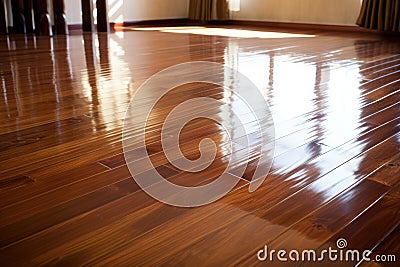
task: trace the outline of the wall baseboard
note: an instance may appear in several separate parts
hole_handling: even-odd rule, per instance
[[[195,25],[199,25],[199,23],[195,21],[186,18],[182,18],[180,19],[165,19],[157,20],[135,21],[129,21],[121,23],[113,23],[115,22],[110,23],[110,30],[113,31],[118,30],[118,28],[127,27],[151,27],[158,26],[169,27],[176,26]],[[70,34],[78,34],[82,33],[82,24],[69,24],[68,27]],[[96,30],[96,25],[94,25],[94,29]]]
[[[283,22],[260,21],[238,20],[213,21],[205,22],[193,20],[186,18],[180,18],[176,19],[163,19],[157,20],[135,21],[129,21],[121,23],[110,23],[110,30],[112,31],[119,30],[124,27],[152,27],[159,26],[163,27],[182,26],[213,26],[211,25],[220,26],[241,26],[269,28],[281,28],[303,30],[315,30],[345,32],[379,34],[386,34],[388,33],[383,33],[376,30],[372,30],[356,26],[333,25],[305,23]],[[68,24],[69,34],[73,35],[78,34],[82,34],[82,24]],[[13,34],[13,28],[9,26],[8,33]],[[94,27],[96,31],[96,24]]]
[[[127,27],[132,26],[136,27],[151,26],[166,26],[164,27],[173,26],[178,26],[195,24],[196,22],[186,18],[182,18],[178,19],[166,19],[156,20],[136,21],[129,21],[121,23],[110,23],[111,28],[122,27]]]
[[[319,24],[305,23],[283,22],[259,21],[235,20],[229,20],[228,24],[236,26],[249,26],[258,27],[281,28],[293,29],[304,30],[315,30],[334,31],[347,32],[370,33],[377,33],[377,31],[363,28],[358,26],[335,25]],[[214,23],[219,24],[219,22],[217,21]],[[227,22],[223,22],[223,24],[227,24]]]
[[[281,22],[259,21],[237,20],[215,21],[210,21],[206,23],[185,18],[179,19],[165,19],[157,20],[135,21],[129,21],[121,23],[110,23],[110,29],[113,31],[123,27],[149,27],[160,26],[164,27],[179,26],[201,26],[210,25],[223,26],[221,25],[230,26],[245,26],[254,27],[277,28],[281,28],[303,30],[312,30],[335,31],[345,32],[368,33],[377,33],[379,31],[367,29],[357,26],[332,25],[320,24],[303,23]],[[82,33],[82,24],[73,24],[68,26],[70,34]]]

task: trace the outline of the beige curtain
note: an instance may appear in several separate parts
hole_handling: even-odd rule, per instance
[[[229,4],[227,0],[216,0],[216,10],[217,20],[225,20],[229,19]]]
[[[228,2],[227,0],[190,0],[189,9],[189,18],[195,20],[205,21],[216,20],[224,20],[229,19],[229,15]],[[212,15],[215,14],[215,16]]]
[[[369,29],[375,29],[380,31],[391,32],[400,32],[400,0],[363,0],[360,14],[356,24]]]

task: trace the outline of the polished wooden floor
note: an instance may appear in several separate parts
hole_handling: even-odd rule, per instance
[[[0,118],[0,258],[1,266],[53,265],[168,266],[243,266],[262,265],[276,266],[317,265],[353,266],[358,262],[260,262],[255,254],[266,245],[271,249],[320,251],[329,246],[335,248],[337,239],[346,238],[349,249],[372,250],[374,255],[397,255],[397,263],[361,262],[361,266],[398,266],[400,259],[400,44],[399,38],[359,33],[328,32],[257,28],[235,29],[193,27],[141,29],[128,28],[113,34],[56,36],[52,38],[26,36],[0,37]],[[275,122],[275,156],[271,172],[257,192],[249,193],[247,184],[260,154],[254,154],[249,162],[242,159],[241,150],[227,150],[226,134],[217,124],[205,119],[194,120],[184,128],[179,142],[186,157],[194,159],[200,155],[197,146],[204,137],[212,138],[218,147],[217,157],[210,167],[199,173],[187,173],[174,167],[164,156],[160,142],[160,130],[165,117],[177,103],[195,96],[223,99],[228,97],[224,88],[205,84],[191,84],[176,88],[163,98],[150,117],[146,134],[147,150],[158,171],[166,178],[180,185],[193,186],[207,183],[218,176],[226,165],[230,155],[238,166],[248,165],[243,180],[225,197],[209,205],[196,208],[179,208],[160,203],[141,191],[131,176],[123,155],[121,139],[125,112],[131,98],[140,85],[153,74],[175,64],[197,60],[218,62],[237,69],[252,79],[266,97]],[[253,136],[255,149],[259,144]]]

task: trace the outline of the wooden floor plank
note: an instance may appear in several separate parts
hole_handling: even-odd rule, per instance
[[[256,253],[267,244],[272,248],[323,250],[336,244],[337,239],[346,238],[350,248],[372,249],[373,255],[394,254],[400,259],[398,241],[399,218],[400,84],[400,46],[397,38],[366,33],[326,32],[316,29],[285,29],[241,26],[241,31],[231,25],[159,29],[126,27],[120,33],[40,37],[16,35],[0,36],[0,258],[3,265],[146,265],[181,266],[259,265],[267,264],[257,260]],[[258,120],[226,89],[220,86],[195,82],[175,87],[156,104],[148,116],[145,135],[138,119],[123,129],[128,105],[138,89],[149,77],[170,66],[190,61],[212,61],[237,69],[254,82],[268,103],[275,125],[275,155],[270,172],[261,187],[249,194],[249,184],[262,155],[270,155],[272,149],[262,146],[259,127],[265,132],[270,119],[266,114]],[[201,186],[216,180],[230,162],[234,173],[243,169],[238,183],[227,196],[211,204],[196,208],[179,208],[160,203],[142,191],[132,177],[127,165],[132,164],[144,175],[154,168],[168,181],[183,186]],[[195,102],[190,111],[175,116],[163,132],[169,142],[174,138],[176,127],[194,113],[225,120],[227,129],[206,119],[192,120],[179,134],[179,144],[184,156],[193,161],[200,157],[199,144],[204,138],[211,138],[216,146],[216,158],[202,172],[187,172],[174,165],[183,159],[180,155],[168,160],[163,150],[161,132],[166,116],[181,102],[197,97],[208,97],[219,101],[220,105],[211,107]],[[151,105],[160,88],[153,88],[135,102],[135,118]],[[231,118],[232,111],[240,115],[250,130],[246,135],[237,133],[241,126]],[[222,71],[211,74],[216,80],[233,82],[235,77]],[[363,266],[398,266],[391,263],[359,262]],[[149,179],[148,186],[163,193],[163,187]],[[249,139],[250,151],[237,144]],[[129,146],[122,147],[122,129]],[[286,262],[285,266],[296,266],[301,262]],[[180,190],[169,199],[182,197]],[[263,112],[265,106],[256,106],[255,110]],[[147,165],[146,157],[150,158],[153,166]],[[325,261],[324,266],[338,264]],[[258,37],[242,36],[244,32]],[[269,34],[280,38],[264,38]],[[141,140],[145,137],[145,151]],[[307,267],[313,262],[302,262]]]
[[[399,183],[394,187],[387,193],[387,194],[377,201],[368,209],[363,213],[352,221],[352,222],[336,233],[322,245],[318,249],[319,251],[330,246],[334,247],[338,239],[343,238],[347,241],[348,247],[345,248],[358,250],[362,252],[365,250],[372,250],[380,245],[386,236],[390,235],[399,225],[399,211],[400,207],[398,199],[399,199]]]
[[[400,241],[400,237],[399,233],[400,229],[400,226],[398,226],[390,232],[385,238],[373,251],[370,257],[374,261],[363,261],[359,266],[365,267],[370,266],[397,266],[398,256],[396,253],[399,249]]]

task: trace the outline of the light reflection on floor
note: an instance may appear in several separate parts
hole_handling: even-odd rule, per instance
[[[322,174],[331,171],[332,162],[343,163],[340,159],[344,156],[343,151],[336,151],[332,148],[342,145],[356,137],[363,129],[360,121],[362,106],[362,96],[359,88],[360,84],[359,64],[357,60],[346,59],[328,64],[317,64],[318,57],[306,62],[307,55],[292,55],[284,52],[278,53],[273,49],[258,53],[243,51],[240,41],[232,38],[226,46],[224,54],[225,64],[240,71],[252,80],[264,95],[270,107],[275,124],[276,137],[281,137],[288,134],[287,122],[295,122],[294,118],[302,114],[311,114],[319,110],[320,117],[308,120],[306,116],[300,116],[299,118],[307,129],[298,133],[291,138],[285,138],[283,144],[288,147],[299,145],[291,155],[281,157],[273,163],[275,173],[286,174],[302,164],[308,164],[313,169]],[[359,167],[363,160],[364,156],[360,155],[347,167],[334,172],[309,189],[316,192],[322,192],[327,190],[325,184],[338,177],[347,177],[340,186],[347,186],[355,181]],[[351,141],[357,143],[351,152],[352,156],[356,156],[363,151],[366,143]],[[307,174],[299,174],[298,180],[307,178]],[[330,52],[326,51],[322,56],[329,56]],[[335,50],[331,53],[340,53],[340,50]],[[317,152],[311,150],[317,146]],[[313,160],[316,156],[319,160]],[[290,129],[295,126],[291,124]],[[314,140],[313,144],[308,142]]]
[[[265,39],[288,38],[310,38],[315,37],[315,35],[305,34],[299,34],[279,32],[263,31],[237,29],[219,28],[194,26],[196,27],[157,27],[135,28],[129,28],[137,31],[159,31],[169,33],[174,33],[195,34],[199,35],[220,36],[226,37],[249,38],[261,38]]]

